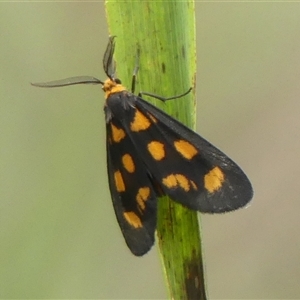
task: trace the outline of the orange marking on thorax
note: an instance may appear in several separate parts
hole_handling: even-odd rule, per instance
[[[123,91],[127,90],[126,89],[122,84],[117,83],[114,81],[110,79],[106,79],[108,80],[105,80],[102,88],[105,93],[105,99],[106,99],[112,94],[117,93]]]

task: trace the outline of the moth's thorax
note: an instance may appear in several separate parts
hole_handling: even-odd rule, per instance
[[[106,99],[111,95],[120,92],[125,91],[126,89],[121,83],[117,83],[117,82],[109,78],[106,80],[105,80],[102,88],[105,93],[105,99]]]

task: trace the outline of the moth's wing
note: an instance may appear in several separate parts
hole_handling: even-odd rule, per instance
[[[126,242],[133,254],[140,256],[148,252],[154,243],[154,236],[156,228],[156,216],[157,196],[152,184],[151,178],[145,165],[141,160],[138,152],[127,134],[126,130],[117,119],[112,118],[107,125],[107,166],[109,181],[109,185],[115,213],[122,232]]]
[[[139,97],[135,104],[135,108],[152,123],[146,130],[137,132],[130,132],[131,136],[135,143],[140,149],[140,155],[152,176],[160,185],[165,194],[169,195],[174,200],[192,209],[198,210],[202,212],[213,213],[220,213],[237,209],[246,205],[251,199],[253,195],[253,191],[250,181],[240,167],[223,153],[203,138],[187,127],[170,116]],[[164,152],[162,159],[153,158],[161,152],[160,145],[163,144]],[[149,143],[157,142],[161,144],[155,144],[151,154],[149,151]]]

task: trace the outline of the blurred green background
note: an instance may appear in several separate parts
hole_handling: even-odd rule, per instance
[[[115,218],[109,193],[106,174],[105,139],[103,107],[104,99],[100,86],[79,86],[57,89],[40,89],[30,86],[30,82],[53,80],[76,75],[93,75],[103,80],[102,59],[108,35],[103,2],[49,2],[5,3],[0,4],[0,129],[0,299],[9,298],[153,299],[166,298],[167,294],[156,248],[142,258],[136,258],[127,249]],[[241,165],[252,181],[255,191],[253,203],[249,208],[225,215],[201,217],[206,264],[207,288],[211,299],[272,299],[300,298],[300,236],[299,201],[300,188],[298,170],[300,163],[300,3],[254,2],[244,3],[196,2],[197,35],[197,131]]]

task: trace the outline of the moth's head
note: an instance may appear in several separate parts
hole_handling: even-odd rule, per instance
[[[121,81],[122,80],[109,78],[104,81],[103,86],[102,88],[105,93],[105,99],[106,99],[112,94],[124,91],[126,89],[121,83]]]

